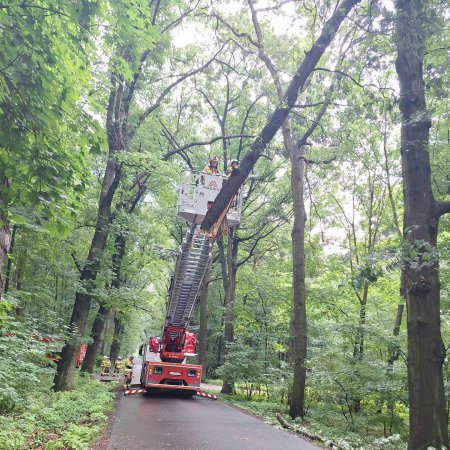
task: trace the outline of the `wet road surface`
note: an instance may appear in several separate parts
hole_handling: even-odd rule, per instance
[[[168,394],[155,396],[140,395],[122,396],[118,404],[117,413],[113,426],[107,450],[165,449],[186,450],[204,449],[219,450],[238,450],[242,449],[263,450],[316,450],[320,448],[293,435],[268,425],[254,417],[220,402],[195,397],[191,398],[182,398]]]

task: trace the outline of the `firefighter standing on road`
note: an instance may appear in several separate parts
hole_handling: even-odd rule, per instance
[[[203,172],[204,172],[208,174],[219,175],[220,175],[220,173],[218,169],[218,160],[217,156],[211,156],[209,159],[209,165],[204,167]]]
[[[124,388],[128,390],[130,386],[132,378],[133,362],[134,356],[130,356],[125,362],[125,383]]]
[[[123,364],[122,358],[119,356],[116,361],[115,363],[114,374],[115,376],[120,374]]]
[[[101,375],[109,375],[111,366],[111,362],[108,356],[106,355],[104,355],[104,356],[101,363]]]

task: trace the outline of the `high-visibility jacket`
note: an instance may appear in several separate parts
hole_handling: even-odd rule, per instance
[[[220,173],[218,169],[210,166],[205,166],[205,168],[203,170],[204,173],[216,175],[220,175]]]
[[[121,360],[116,360],[115,364],[115,368],[120,370],[121,369],[123,365],[123,361]]]
[[[127,359],[125,363],[125,368],[129,370],[131,370],[133,367],[133,361],[131,359]]]

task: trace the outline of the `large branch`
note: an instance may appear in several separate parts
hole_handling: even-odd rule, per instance
[[[331,99],[334,89],[334,82],[330,87],[324,102],[323,103],[311,125],[308,129],[298,141],[297,144],[298,148],[300,148],[306,144],[308,139],[312,134],[315,130],[319,124],[329,105],[331,101]]]
[[[247,138],[254,138],[254,135],[248,135],[242,134],[244,135],[238,134],[240,135],[228,135],[215,137],[208,141],[203,141],[193,142],[185,145],[176,149],[171,150],[164,154],[162,158],[165,161],[169,159],[173,155],[184,151],[192,147],[196,146],[200,146],[209,145],[219,140],[227,139],[240,138],[238,139]]]
[[[436,203],[437,208],[437,211],[438,217],[442,216],[442,215],[450,213],[450,201],[440,201]]]
[[[156,110],[167,95],[171,92],[173,88],[186,79],[202,71],[208,67],[216,58],[221,52],[227,43],[226,41],[222,46],[208,61],[198,68],[188,72],[184,74],[164,89],[157,99],[154,104],[145,110],[140,116],[137,121],[135,129],[136,131],[151,113]]]
[[[252,145],[249,151],[241,162],[239,170],[235,170],[230,177],[224,184],[214,203],[207,213],[201,226],[202,230],[209,230],[218,219],[222,212],[236,194],[245,181],[256,162],[273,138],[295,104],[299,93],[302,89],[324,52],[335,36],[342,22],[351,10],[361,0],[344,0],[325,24],[320,35],[304,58],[284,95],[281,103],[275,110],[267,123]]]

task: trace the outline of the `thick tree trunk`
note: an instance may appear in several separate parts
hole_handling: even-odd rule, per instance
[[[93,341],[88,346],[84,362],[83,363],[82,370],[93,374],[95,363],[95,359],[97,355],[102,334],[107,317],[111,308],[106,308],[102,305],[100,305],[99,310],[93,324],[91,334]],[[121,282],[121,267],[125,255],[126,241],[123,232],[119,232],[116,236],[115,241],[115,251],[112,257],[112,267],[113,277],[111,285],[112,289],[119,289]],[[115,362],[115,358],[110,360],[113,366]]]
[[[399,347],[395,344],[390,345],[388,350],[389,354],[387,372],[389,377],[392,376],[394,363],[398,359],[400,354]],[[401,303],[397,305],[397,312],[394,326],[392,335],[396,338],[399,334],[403,315],[404,305],[405,304]],[[392,434],[392,430],[394,414],[395,404],[394,398],[390,398],[387,404],[387,409],[390,419],[389,430],[389,434]]]
[[[202,375],[202,382],[206,377],[207,348],[207,336],[208,314],[208,296],[209,280],[212,263],[212,260],[210,260],[207,267],[204,279],[199,301],[200,305],[200,316],[199,339],[198,362],[203,368]]]
[[[403,314],[404,306],[403,302],[397,305],[397,312],[394,326],[392,334],[395,338],[399,335]],[[398,346],[391,346],[389,349],[388,372],[392,372],[394,361],[398,360],[399,354],[399,350]]]
[[[113,341],[111,346],[110,357],[111,363],[114,364],[119,354],[121,347],[121,340],[123,333],[123,325],[119,318],[117,316],[117,311],[114,316],[114,334]],[[126,356],[125,354],[124,357]]]
[[[104,175],[97,219],[96,228],[88,256],[80,276],[80,280],[84,290],[76,293],[75,301],[72,314],[70,321],[72,328],[73,334],[62,350],[60,355],[61,359],[58,361],[57,370],[54,381],[54,391],[65,391],[73,388],[73,381],[76,356],[80,342],[79,337],[84,333],[90,308],[92,295],[91,293],[94,287],[100,264],[100,258],[105,247],[109,231],[109,224],[111,217],[111,208],[113,197],[119,183],[121,174],[121,164],[117,163],[113,157],[110,157]]]
[[[95,367],[95,363],[97,354],[100,344],[101,340],[101,336],[104,326],[106,319],[110,309],[100,305],[100,306],[93,324],[91,333],[91,337],[94,341],[88,345],[85,357],[82,366],[81,370],[84,372],[93,373]]]
[[[293,196],[293,200],[294,222],[291,234],[292,238],[293,266],[293,277],[292,312],[293,322],[292,326],[293,332],[293,357],[294,373],[292,393],[289,413],[291,418],[304,417],[304,397],[306,377],[306,368],[305,363],[307,355],[307,325],[305,291],[305,262],[304,239],[304,231],[306,220],[306,215],[303,195],[304,161],[301,157],[304,155],[304,146],[300,147],[292,146],[293,151],[291,154],[291,188]]]
[[[236,262],[238,242],[234,237],[234,229],[231,229],[227,239],[227,251],[226,256],[227,280],[225,292],[225,313],[224,336],[224,353],[226,355],[230,347],[234,341],[234,320],[235,316],[234,311],[235,287],[236,270]],[[221,393],[228,394],[232,394],[234,391],[234,383],[224,377]]]
[[[397,0],[397,42],[398,56],[396,62],[396,68],[400,83],[400,108],[402,115],[401,138],[401,151],[404,198],[404,237],[417,254],[413,265],[409,259],[404,260],[404,269],[406,294],[408,341],[408,380],[410,411],[410,419],[408,448],[412,450],[449,447],[445,405],[445,397],[442,368],[446,353],[443,343],[440,328],[440,296],[439,269],[436,249],[439,215],[438,209],[431,188],[431,172],[428,148],[429,131],[431,122],[426,108],[423,77],[424,33],[424,19],[423,2],[419,0]]]

